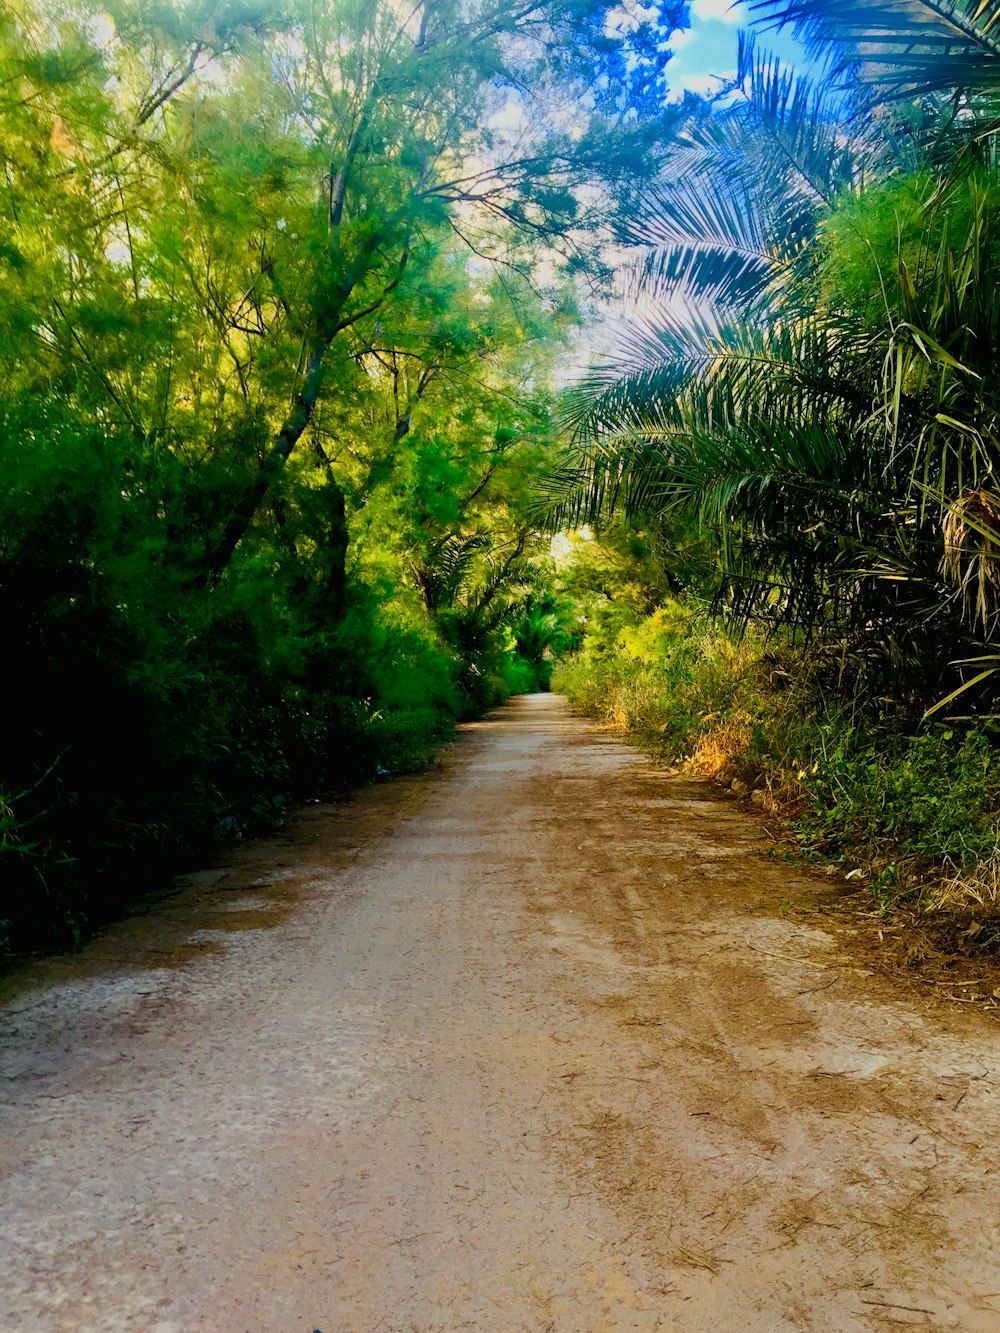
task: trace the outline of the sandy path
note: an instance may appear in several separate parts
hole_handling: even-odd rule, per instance
[[[301,813],[283,839],[239,849],[150,914],[111,929],[77,958],[35,965],[6,986],[0,1017],[3,1099],[0,1213],[0,1329],[50,1333],[326,1333],[419,1330],[712,1330],[866,1330],[905,1326],[1000,1331],[1000,1029],[983,1016],[924,1006],[860,971],[831,935],[787,909],[818,894],[817,885],[763,856],[758,827],[702,784],[662,775],[634,752],[573,718],[562,700],[535,695],[468,729],[438,770]]]

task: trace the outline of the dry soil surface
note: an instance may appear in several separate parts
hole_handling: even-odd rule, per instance
[[[767,856],[764,830],[705,784],[667,775],[548,696],[529,696],[466,730],[435,771],[301,812],[282,838],[237,849],[149,912],[109,930],[77,957],[32,964],[7,984],[1,1014],[3,1065],[0,1324],[5,1333],[324,1333],[429,1330],[711,1330],[1000,1329],[1000,1028],[984,1015],[921,1001],[866,973],[822,915],[788,911],[829,891]]]

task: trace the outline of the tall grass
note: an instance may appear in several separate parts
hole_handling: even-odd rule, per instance
[[[653,755],[684,770],[720,780],[786,821],[804,856],[854,870],[885,908],[902,901],[927,910],[1000,911],[1000,752],[987,725],[965,730],[953,725],[922,725],[911,715],[850,707],[822,688],[823,670],[806,652],[776,648],[752,633],[737,642],[706,614],[677,603],[585,639],[581,652],[557,667],[552,687],[609,727],[628,734]]]

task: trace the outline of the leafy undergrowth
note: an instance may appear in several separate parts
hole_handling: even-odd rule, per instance
[[[166,643],[155,658],[134,642],[114,660],[108,652],[102,674],[65,671],[65,685],[45,691],[50,703],[43,727],[33,712],[8,730],[5,764],[9,776],[0,789],[0,957],[74,946],[182,868],[204,857],[214,844],[270,832],[282,823],[293,805],[318,794],[422,767],[433,757],[435,747],[450,736],[462,704],[450,659],[429,632],[355,616],[313,642],[260,624],[260,616],[240,616],[179,638],[176,652]],[[53,757],[36,775],[38,755]],[[48,657],[65,666],[47,641]]]
[[[840,869],[863,892],[854,901],[878,920],[886,945],[901,931],[897,953],[902,967],[933,956],[1000,956],[1000,751],[985,724],[974,730],[844,706],[823,684],[826,665],[816,654],[780,650],[750,633],[737,643],[705,615],[676,602],[607,634],[592,633],[576,657],[558,666],[552,686],[590,715],[626,734],[662,761],[717,780],[784,825],[799,858]]]
[[[334,627],[311,629],[282,611],[269,570],[263,591],[245,582],[216,593],[216,614],[205,616],[203,600],[183,589],[159,613],[174,632],[167,634],[149,611],[142,635],[126,622],[114,642],[105,631],[110,613],[78,596],[58,635],[47,605],[36,614],[31,677],[45,706],[10,710],[0,782],[0,963],[30,953],[76,947],[103,923],[130,910],[182,869],[197,864],[219,843],[266,834],[281,826],[293,806],[320,795],[426,767],[461,717],[476,715],[520,689],[539,688],[531,667],[509,649],[462,659],[424,617],[399,606],[380,607],[362,588],[352,590],[352,606]]]

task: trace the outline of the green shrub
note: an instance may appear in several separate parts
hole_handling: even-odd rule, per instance
[[[1000,805],[1000,755],[982,731],[959,733],[950,728],[938,727],[918,735],[884,734],[876,738],[851,732],[841,736],[834,746],[818,746],[802,780],[811,807],[795,824],[804,844],[827,855],[854,856],[873,861],[910,857],[928,865],[946,864],[958,870],[969,870],[996,851],[995,819]]]
[[[17,950],[75,943],[97,923],[120,911],[148,875],[167,875],[220,840],[268,831],[284,820],[292,803],[325,790],[424,765],[466,704],[456,683],[460,665],[426,616],[399,597],[386,601],[355,585],[346,614],[332,615],[296,572],[285,575],[280,553],[253,544],[216,584],[191,577],[200,552],[180,547],[167,558],[160,512],[177,489],[172,463],[137,484],[129,448],[54,410],[0,425],[0,465],[15,482],[0,500],[0,614],[19,679],[32,684],[8,704],[0,774],[0,948]],[[30,428],[33,448],[21,450]]]
[[[902,892],[919,896],[948,875],[955,880],[951,901],[965,890],[979,902],[1000,892],[996,868],[1000,858],[1000,754],[987,724],[971,730],[939,725],[925,728],[902,712],[894,716],[851,711],[824,692],[825,661],[803,651],[782,650],[748,636],[737,642],[701,611],[674,604],[649,616],[616,621],[613,646],[603,628],[578,654],[557,667],[552,685],[591,715],[634,736],[651,752],[696,772],[765,788],[771,810],[788,816],[805,853],[829,861],[853,862],[867,868],[873,889],[882,902]]]

